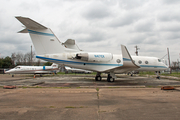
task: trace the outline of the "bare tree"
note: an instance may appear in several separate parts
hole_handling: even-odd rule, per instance
[[[12,54],[11,56],[12,64],[15,65],[16,59],[16,53],[15,52],[13,53]]]
[[[35,54],[35,52],[32,52],[32,56],[31,55],[31,52],[29,52],[25,54],[24,54],[20,52],[16,53],[14,53],[16,52],[12,53],[11,57],[13,62],[15,63],[16,61],[16,64],[20,65],[24,64],[25,65],[33,65],[30,63],[34,62],[34,59],[32,59],[32,60],[31,62],[31,57],[33,58],[34,58]]]
[[[23,55],[24,57],[23,53],[19,52],[16,54],[16,58],[17,64],[22,64],[23,60]]]

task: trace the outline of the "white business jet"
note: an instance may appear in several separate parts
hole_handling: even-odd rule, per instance
[[[159,59],[155,57],[133,56],[130,55],[127,49],[124,45],[121,45],[122,53],[122,55],[102,52],[92,52],[84,51],[80,50],[76,44],[75,45],[75,40],[69,39],[64,43],[60,42],[58,39],[51,30],[51,29],[44,26],[40,24],[29,18],[23,17],[16,17],[25,27],[26,28],[18,32],[21,33],[29,33],[35,48],[36,54],[37,54],[36,58],[42,59],[51,62],[75,68],[93,71],[97,72],[97,74],[95,78],[96,81],[100,81],[102,79],[101,74],[102,73],[106,73],[108,74],[107,79],[108,82],[113,82],[116,78],[115,74],[121,73],[125,73],[136,70],[141,71],[156,71],[157,75],[158,78],[159,76],[159,72],[164,70],[168,67]]]
[[[58,70],[58,64],[54,64],[54,63],[50,66],[17,66],[14,68],[7,71],[3,71],[7,74],[12,74],[12,77],[14,77],[14,74],[32,74],[37,75],[35,74],[40,74],[41,77],[43,73],[44,74],[48,74],[53,73],[57,70]]]

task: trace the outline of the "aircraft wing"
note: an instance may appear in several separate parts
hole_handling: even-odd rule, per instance
[[[132,58],[129,53],[127,49],[124,45],[121,45],[122,53],[123,62],[123,66],[118,67],[111,69],[105,71],[107,72],[111,72],[111,71],[115,73],[124,73],[130,71],[136,70],[137,69],[141,67],[137,65],[136,65],[132,59]]]

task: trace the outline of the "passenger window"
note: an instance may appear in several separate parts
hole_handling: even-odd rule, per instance
[[[145,64],[148,64],[148,61],[145,61]]]
[[[140,60],[137,62],[140,64],[143,62]]]
[[[119,59],[117,59],[116,62],[119,63],[122,61]]]

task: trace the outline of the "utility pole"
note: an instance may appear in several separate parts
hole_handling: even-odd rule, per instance
[[[171,74],[172,70],[171,72],[170,62],[169,49],[170,48],[167,48],[168,58],[169,63],[170,73]]]
[[[32,64],[32,44],[31,46],[31,66]]]
[[[138,50],[141,48],[138,48],[137,44],[135,47],[136,51],[135,52],[136,56],[138,56]]]

